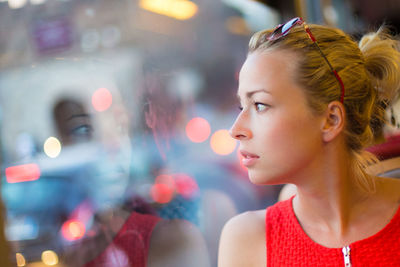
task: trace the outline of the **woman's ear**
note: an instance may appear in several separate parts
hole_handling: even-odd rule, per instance
[[[342,103],[338,101],[334,101],[330,103],[329,103],[326,109],[325,113],[325,117],[323,121],[322,128],[322,138],[324,142],[329,142],[335,139],[343,130],[345,123],[345,109]]]

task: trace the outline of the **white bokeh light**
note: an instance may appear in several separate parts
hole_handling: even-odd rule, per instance
[[[44,151],[47,156],[51,158],[55,158],[60,155],[61,149],[61,144],[59,140],[57,138],[53,137],[50,137],[45,141],[44,146]]]

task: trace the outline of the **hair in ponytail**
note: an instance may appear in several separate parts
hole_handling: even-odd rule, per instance
[[[375,106],[375,110],[372,114],[370,126],[373,129],[376,140],[383,139],[383,132],[384,124],[388,122],[385,116],[385,110],[391,106],[398,97],[400,85],[400,45],[398,41],[391,36],[386,28],[381,27],[377,32],[369,33],[363,36],[360,41],[359,44],[360,49],[364,56],[365,66],[370,77],[372,87],[376,90],[377,94]]]

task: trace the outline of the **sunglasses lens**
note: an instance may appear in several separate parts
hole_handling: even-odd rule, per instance
[[[294,26],[300,19],[301,18],[293,18],[293,19],[289,21],[285,24],[283,25],[282,30],[282,34],[284,34]]]

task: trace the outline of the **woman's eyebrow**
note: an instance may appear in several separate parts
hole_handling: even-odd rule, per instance
[[[247,99],[251,98],[254,94],[262,92],[263,93],[269,94],[271,93],[264,89],[259,89],[257,90],[251,91],[246,93],[246,97]],[[237,94],[237,97],[239,101],[241,100],[240,96],[241,95]]]
[[[83,113],[81,114],[77,114],[71,115],[71,116],[67,118],[67,122],[68,121],[72,119],[82,117],[86,118],[90,118],[91,116],[89,114]]]
[[[246,97],[249,98],[251,98],[254,94],[262,92],[263,93],[269,94],[271,93],[264,89],[259,89],[257,90],[251,91],[246,93]]]

